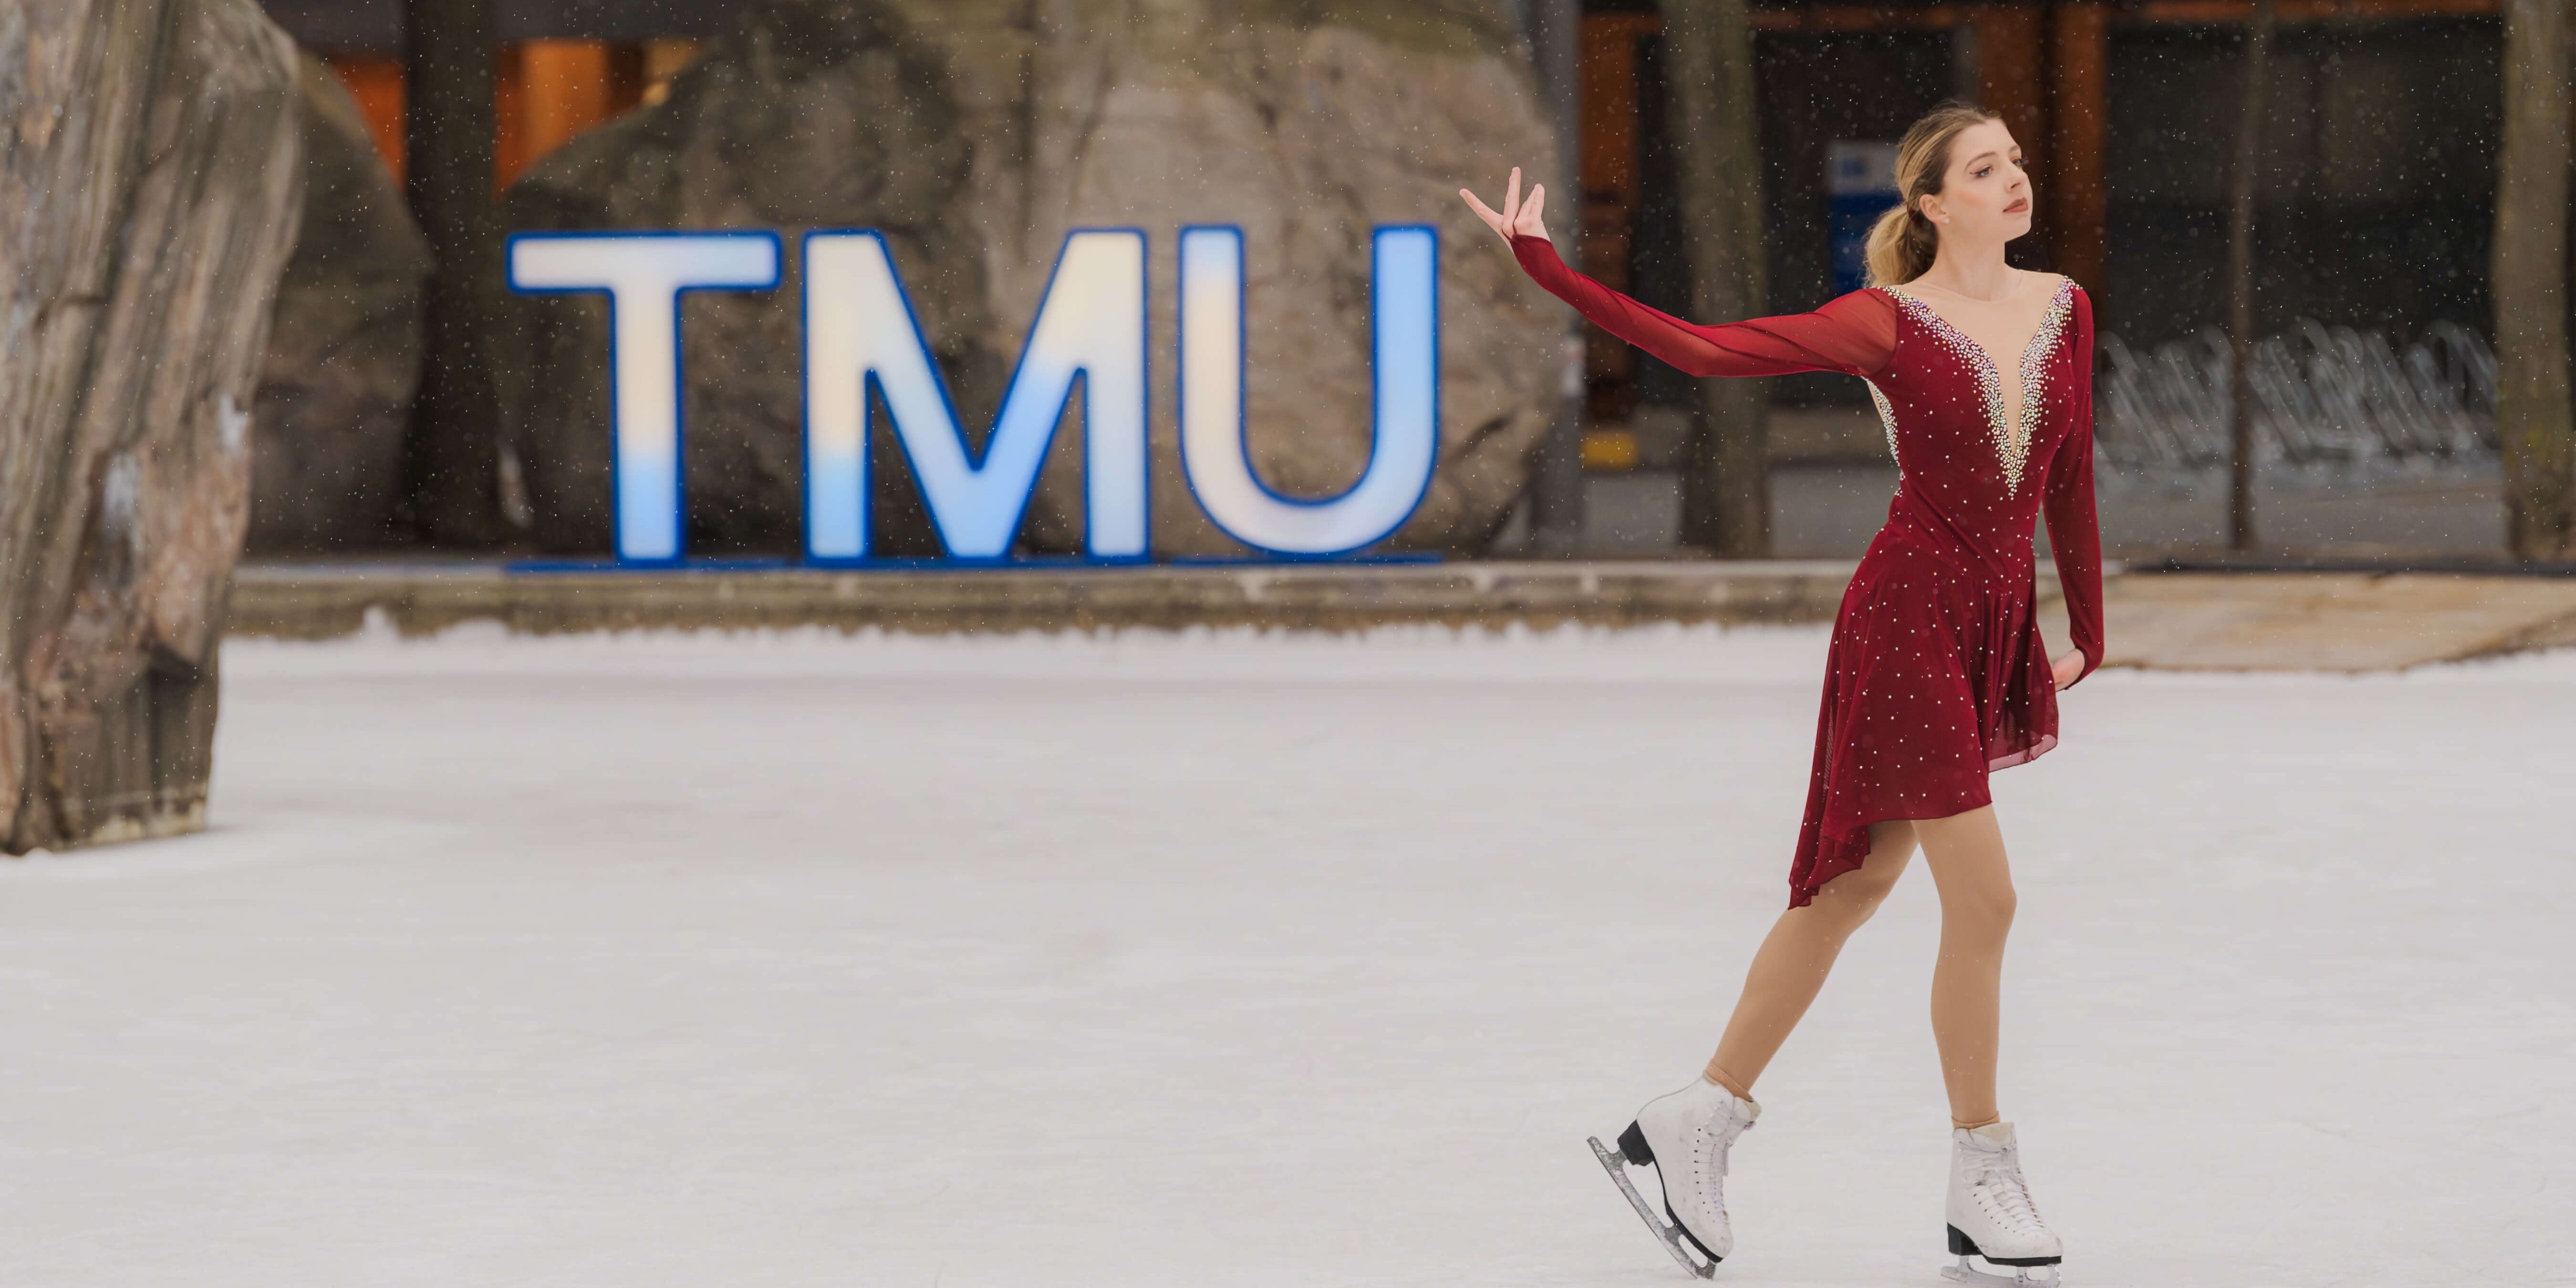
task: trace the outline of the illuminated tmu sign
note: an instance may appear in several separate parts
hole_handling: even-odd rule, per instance
[[[946,554],[961,561],[1007,558],[1078,376],[1083,399],[1086,556],[1106,562],[1149,558],[1147,236],[1136,229],[1086,229],[1067,235],[984,451],[973,454],[883,237],[872,231],[816,231],[803,237],[805,555],[822,564],[870,558],[870,388],[878,391]],[[1214,524],[1246,545],[1282,557],[1354,552],[1390,536],[1421,503],[1436,464],[1439,410],[1438,245],[1431,227],[1390,225],[1375,230],[1373,305],[1374,442],[1366,473],[1338,498],[1301,500],[1272,491],[1254,470],[1246,444],[1243,237],[1235,227],[1187,227],[1180,232],[1178,398],[1183,477]],[[610,305],[615,547],[620,561],[659,564],[683,555],[681,295],[692,290],[770,290],[780,282],[781,241],[768,232],[520,234],[509,245],[509,282],[517,291],[604,293]]]

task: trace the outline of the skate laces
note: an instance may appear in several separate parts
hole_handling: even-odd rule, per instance
[[[1713,1161],[1715,1175],[1721,1179],[1729,1173],[1731,1147],[1733,1140],[1751,1125],[1749,1121],[1739,1120],[1730,1107],[1716,1123],[1701,1129],[1704,1140],[1703,1157]],[[1715,1216],[1722,1222],[1728,1218],[1721,1185],[1704,1197],[1714,1200]]]
[[[1708,1133],[1714,1138],[1714,1154],[1717,1172],[1722,1177],[1728,1174],[1732,1142],[1752,1125],[1751,1120],[1738,1118],[1730,1106],[1721,1120],[1724,1125]]]
[[[2043,1233],[2046,1228],[2031,1199],[2017,1158],[2017,1148],[2008,1146],[1981,1157],[1970,1180],[1972,1189],[2000,1221],[2020,1233]]]

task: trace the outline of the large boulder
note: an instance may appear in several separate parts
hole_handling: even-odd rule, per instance
[[[1360,474],[1370,451],[1369,245],[1376,224],[1434,222],[1443,232],[1443,439],[1439,474],[1419,511],[1390,544],[1399,549],[1481,551],[1519,495],[1555,398],[1561,317],[1454,195],[1460,186],[1494,187],[1511,164],[1546,168],[1553,146],[1516,33],[1499,0],[1421,0],[1397,6],[1290,0],[1062,0],[750,0],[733,30],[675,82],[666,101],[572,141],[514,186],[504,211],[513,230],[776,228],[788,241],[816,226],[884,231],[971,436],[989,427],[1066,230],[1081,226],[1142,226],[1151,237],[1154,550],[1163,556],[1242,553],[1199,513],[1180,477],[1173,383],[1176,231],[1189,223],[1236,223],[1246,231],[1249,426],[1255,464],[1276,489],[1311,496],[1337,494]],[[776,293],[698,293],[684,307],[691,549],[794,551],[801,522],[799,264]],[[565,551],[608,547],[607,315],[595,297],[528,299],[522,335],[501,346],[503,400],[543,542]],[[1032,549],[1066,552],[1081,541],[1079,457],[1061,437],[1022,535]],[[929,538],[907,474],[879,443],[878,548],[927,552]]]
[[[202,825],[216,705],[216,652],[231,578],[249,516],[250,421],[271,302],[296,234],[300,177],[294,49],[251,0],[53,0],[0,6],[0,353],[0,611],[0,846],[9,852],[187,830]]]
[[[420,368],[423,291],[435,264],[430,246],[412,221],[402,191],[381,161],[359,107],[334,72],[309,54],[299,58],[298,115],[304,137],[305,181],[300,235],[279,289],[261,372],[253,439],[252,515],[248,543],[253,552],[329,552],[383,545],[401,496],[404,440]]]

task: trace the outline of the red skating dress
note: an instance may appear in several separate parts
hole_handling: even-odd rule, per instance
[[[1807,809],[1790,878],[1793,907],[1807,904],[1828,880],[1863,865],[1872,821],[1945,817],[1990,804],[1988,773],[2042,755],[2057,743],[2055,685],[2035,618],[2034,523],[2044,509],[2073,635],[2088,675],[2103,659],[2101,565],[2093,483],[2090,305],[2083,292],[2064,281],[2021,359],[2021,423],[2010,421],[1998,366],[1980,346],[1900,288],[1853,291],[1812,312],[1704,327],[1635,302],[1564,265],[1547,239],[1520,235],[1512,243],[1525,272],[1594,323],[1696,378],[1836,371],[1866,380],[1900,470],[1898,489],[1842,600],[1830,644]]]

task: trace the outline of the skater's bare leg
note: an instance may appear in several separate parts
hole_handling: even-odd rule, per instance
[[[1915,821],[1914,827],[1938,890],[1942,909],[1942,930],[1931,1000],[1931,1017],[1955,1126],[1972,1128],[1998,1122],[1996,1079],[2001,974],[2007,936],[2015,912],[2016,898],[1997,818],[1991,805],[1942,819]]]
[[[1756,953],[1738,1002],[1705,1074],[1710,1080],[1744,1098],[1815,999],[1845,942],[1877,909],[1905,869],[1916,846],[1912,823],[1896,819],[1870,826],[1870,851],[1862,867],[1827,881],[1809,905],[1784,911]]]

